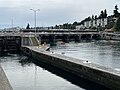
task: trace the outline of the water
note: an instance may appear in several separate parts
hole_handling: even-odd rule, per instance
[[[18,55],[9,55],[11,56],[0,57],[0,62],[11,84],[14,90],[109,90],[99,85],[97,85],[94,83],[92,83],[83,79],[69,75],[68,73],[62,72],[51,67],[42,65],[43,66],[38,66],[31,62],[31,59],[27,58],[29,57]],[[56,46],[52,47],[52,52],[53,50],[56,54],[57,53],[71,57],[78,58],[83,60],[87,60],[91,62],[110,67],[117,69],[117,70],[120,69],[120,65],[119,67],[120,61],[120,42],[118,41],[96,41],[92,42],[88,42],[74,43],[74,42],[63,44],[59,44]]]
[[[108,67],[116,69],[120,69],[120,41],[114,41],[110,40],[106,41],[107,40],[103,40],[101,41],[94,41],[88,42],[74,43],[74,42],[63,44],[65,45],[61,44],[60,44],[57,46],[52,47],[52,51],[56,53],[62,54],[67,56],[72,57],[83,60],[86,60],[84,61],[88,60],[89,62],[99,64],[99,65]]]
[[[1,57],[0,59],[0,62],[10,82],[14,90],[85,90],[79,87],[80,86],[75,85],[70,82],[69,83],[66,79],[62,79],[64,78],[58,76],[55,74],[53,74],[47,70],[45,70],[45,69],[34,64],[30,62],[24,63],[25,62],[21,63],[20,64],[21,59],[26,60],[31,60],[29,59],[25,56],[14,55],[12,56]]]

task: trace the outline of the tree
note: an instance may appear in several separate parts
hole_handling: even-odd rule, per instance
[[[77,24],[76,20],[73,24],[73,25],[77,25]]]
[[[108,17],[107,16],[107,10],[105,8],[104,13],[104,18]]]
[[[101,13],[99,17],[99,18],[103,18],[104,16],[104,12],[102,10]]]
[[[57,25],[55,25],[55,29],[59,29],[59,26]]]
[[[30,25],[28,24],[26,28],[26,29],[30,29]]]
[[[114,11],[113,10],[114,17],[119,17],[120,13],[117,11],[119,10],[117,5],[116,4]]]
[[[92,21],[94,19],[94,15],[92,15]]]
[[[51,29],[54,29],[53,25],[52,27],[51,25]]]
[[[115,7],[115,10],[119,10],[117,4]]]
[[[95,15],[95,19],[97,19],[97,15]]]
[[[120,32],[120,15],[116,23],[115,24],[115,30]]]

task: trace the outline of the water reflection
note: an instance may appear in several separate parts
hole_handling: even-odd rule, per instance
[[[45,69],[46,70],[50,71],[52,73],[65,79],[73,84],[74,84],[80,87],[80,88],[84,88],[86,90],[111,90],[107,88],[97,84],[97,83],[92,82],[88,80],[75,76],[72,74],[64,71],[60,69],[47,64],[42,63],[34,62],[35,64]]]
[[[53,74],[44,68],[37,66],[34,64],[26,60],[31,60],[25,56],[26,57],[22,56],[19,56],[19,55],[14,57],[12,55],[12,57],[10,56],[0,57],[1,64],[11,84],[14,90],[85,90],[81,88],[73,84],[72,84],[64,79]]]
[[[24,56],[20,56],[19,59],[19,63],[21,63],[21,66],[25,66],[26,65],[30,66],[31,62],[32,64],[32,59],[29,57]]]
[[[35,67],[35,86],[37,82],[37,76],[36,78],[37,74],[37,68],[41,67],[43,70],[46,70],[52,73],[65,79],[73,84],[74,84],[80,87],[80,88],[84,88],[86,90],[94,90],[92,89],[97,90],[95,89],[100,90],[111,90],[107,88],[97,84],[97,83],[92,82],[88,80],[78,77],[77,77],[70,73],[64,71],[60,69],[47,64],[40,62],[41,63],[36,62],[36,60],[29,58],[25,56],[22,56],[22,57],[19,62],[20,62],[22,66],[27,65],[28,65],[33,62],[36,66]]]
[[[10,82],[11,83],[14,90],[97,90],[95,89],[102,90],[110,90],[106,88],[97,84],[81,78],[75,76],[56,68],[49,65],[47,65],[43,63],[36,64],[36,65],[32,63],[33,59],[27,57],[22,55],[22,56],[16,55],[15,55],[10,56],[0,57],[1,64]]]

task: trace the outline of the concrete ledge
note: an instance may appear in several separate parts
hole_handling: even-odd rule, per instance
[[[13,90],[5,74],[0,64],[0,90]]]
[[[77,59],[68,57],[63,55],[56,54],[49,52],[47,52],[41,49],[42,48],[30,47],[22,47],[22,50],[28,55],[33,57],[38,63],[43,62],[54,66],[58,68],[73,74],[80,77],[90,80],[104,86],[109,88],[113,90],[120,90],[120,71],[115,70],[111,68],[109,68],[102,66],[92,63],[89,63],[89,62]]]

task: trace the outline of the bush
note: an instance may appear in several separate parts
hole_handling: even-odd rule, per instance
[[[120,15],[116,23],[115,27],[115,31],[120,31]]]

